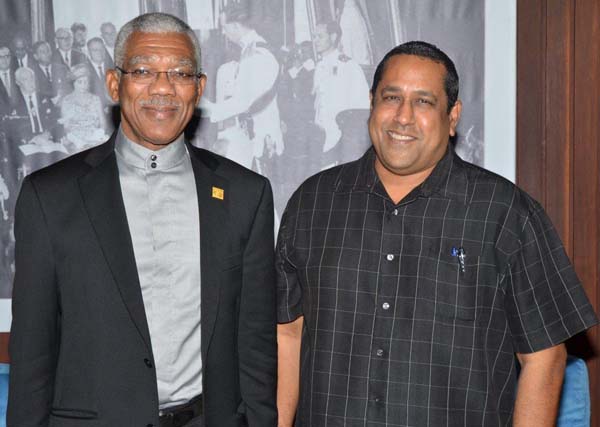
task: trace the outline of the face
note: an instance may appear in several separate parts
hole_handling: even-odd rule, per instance
[[[0,70],[5,71],[3,70],[8,70],[10,67],[11,57],[10,50],[6,47],[2,47],[4,48],[0,48]]]
[[[57,43],[60,49],[64,51],[67,51],[71,49],[73,44],[73,39],[71,33],[67,31],[57,31],[56,36]]]
[[[147,84],[136,83],[126,75],[119,76],[115,70],[110,70],[107,74],[107,83],[110,95],[114,101],[120,103],[121,111],[121,126],[126,136],[133,141],[153,150],[157,150],[170,143],[180,135],[191,118],[195,107],[200,99],[204,88],[205,80],[204,76],[191,85],[172,85],[164,73],[159,74],[154,82]],[[123,68],[128,71],[142,67],[157,71],[176,69],[189,73],[196,73],[193,44],[185,34],[171,33],[143,33],[137,32],[132,34],[127,42]]]
[[[102,63],[104,60],[105,52],[104,47],[102,43],[98,41],[94,41],[89,43],[88,51],[91,59],[94,63]]]
[[[51,61],[52,53],[51,49],[49,45],[44,43],[45,44],[40,44],[37,48],[37,49],[33,56],[36,60],[37,61],[43,65],[49,65]]]
[[[78,93],[87,92],[89,88],[89,79],[86,75],[81,77],[77,78],[73,83],[75,91],[80,92]]]
[[[314,42],[317,53],[321,53],[325,52],[329,50],[333,47],[333,42],[330,35],[327,31],[326,25],[317,25],[315,33],[315,38]]]
[[[116,38],[116,28],[112,25],[106,24],[108,25],[103,25],[101,28],[101,36],[108,47],[109,46],[114,46]]]
[[[87,31],[83,30],[76,30],[73,35],[74,39],[74,43],[78,46],[81,47],[85,46],[87,37]]]
[[[408,177],[425,179],[445,153],[449,141],[449,137],[455,135],[457,123],[460,117],[461,105],[459,100],[448,114],[447,109],[447,98],[444,88],[445,66],[431,60],[411,55],[396,55],[389,59],[372,101],[371,112],[369,119],[369,132],[376,154],[375,168],[383,183]]]
[[[16,38],[15,40],[14,38],[14,45],[15,55],[19,58],[23,58],[27,52],[27,48],[25,40],[20,38]]]

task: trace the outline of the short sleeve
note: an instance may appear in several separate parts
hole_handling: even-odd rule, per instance
[[[535,202],[526,220],[520,234],[520,249],[513,254],[506,277],[507,282],[505,301],[506,313],[516,352],[527,353],[538,351],[558,344],[597,323],[597,318],[553,225],[541,206]]]
[[[290,232],[290,217],[286,209],[284,213],[279,231],[276,250],[276,261],[277,303],[277,309],[278,323],[288,323],[296,319],[302,315],[302,291],[296,268],[290,259],[289,254],[293,250],[290,242],[288,236]]]

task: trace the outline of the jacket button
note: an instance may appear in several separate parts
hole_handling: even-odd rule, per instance
[[[151,361],[147,358],[145,358],[144,361],[145,365],[149,368],[152,368],[153,366]]]

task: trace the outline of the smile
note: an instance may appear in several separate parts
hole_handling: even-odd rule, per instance
[[[417,138],[411,135],[404,134],[395,132],[388,129],[387,133],[393,140],[400,141],[412,141],[417,139]]]

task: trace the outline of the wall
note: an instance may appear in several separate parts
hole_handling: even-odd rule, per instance
[[[600,2],[593,0],[529,0],[517,2],[517,182],[544,205],[558,230],[589,297],[597,312],[600,305],[599,279],[600,267],[599,227],[600,215],[600,22]],[[590,384],[592,399],[592,427],[600,427],[600,411],[596,409],[600,396],[600,365],[598,355],[600,336],[597,327],[568,342],[569,351],[586,357],[590,371]]]

